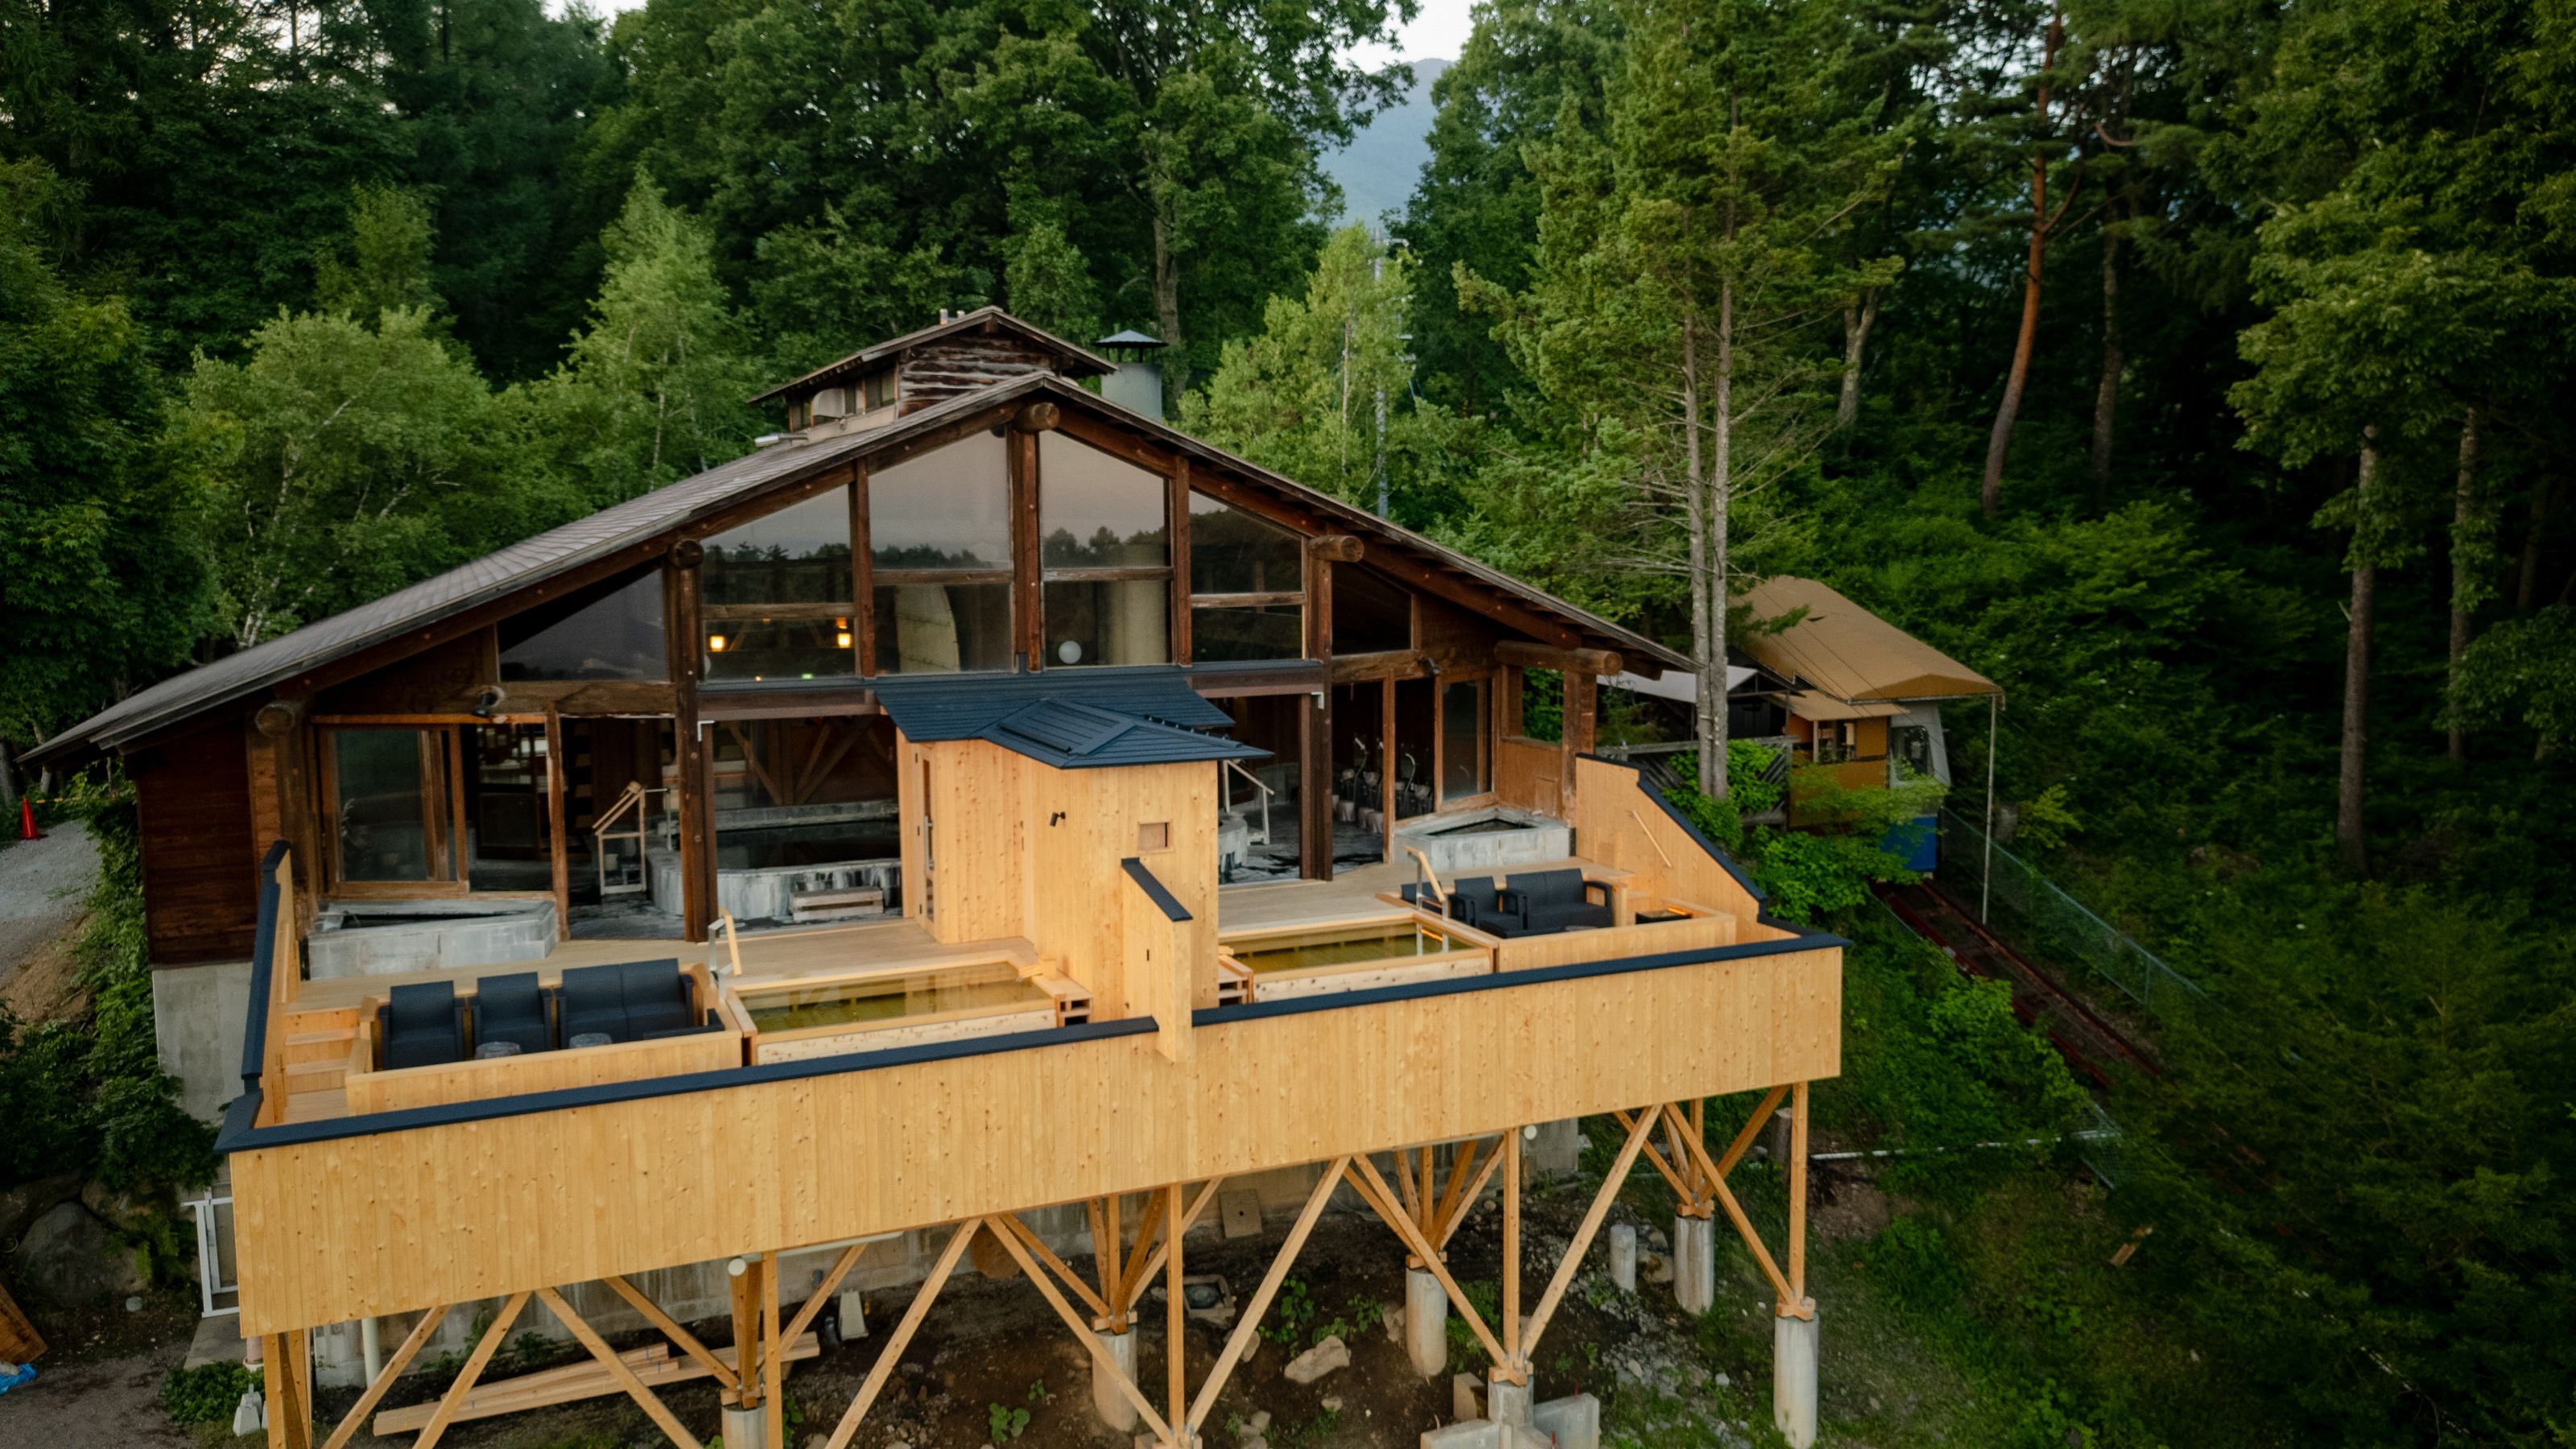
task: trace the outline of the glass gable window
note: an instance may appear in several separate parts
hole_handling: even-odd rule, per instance
[[[1011,621],[1011,540],[1007,456],[1002,438],[980,433],[869,476],[868,489],[872,624],[878,673],[909,673],[1008,670],[1013,664]]]
[[[1039,438],[1040,546],[1048,667],[1169,663],[1171,563],[1167,481],[1161,476],[1052,431]]]
[[[1199,493],[1190,497],[1191,656],[1195,663],[1295,659],[1305,656],[1303,551],[1300,538],[1291,530]]]
[[[1331,593],[1333,653],[1343,655],[1409,650],[1413,647],[1410,595],[1402,588],[1360,565],[1336,564]]]
[[[704,675],[709,680],[780,680],[848,676],[855,673],[849,500],[847,490],[832,490],[706,540],[702,579]]]
[[[502,681],[599,680],[664,680],[668,674],[661,574],[657,566],[618,588],[568,611],[560,608],[530,612],[501,625],[499,657]]]

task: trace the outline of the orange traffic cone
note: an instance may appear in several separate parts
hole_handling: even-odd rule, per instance
[[[32,806],[32,800],[22,796],[21,840],[34,840],[43,838],[43,832],[38,828]]]

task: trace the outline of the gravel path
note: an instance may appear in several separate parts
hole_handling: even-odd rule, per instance
[[[99,863],[97,847],[83,824],[69,823],[55,825],[43,839],[18,842],[0,850],[0,983],[5,983],[37,948],[54,939],[81,915],[83,899],[96,880]]]
[[[166,1354],[152,1353],[85,1363],[57,1364],[51,1355],[37,1361],[38,1379],[0,1396],[0,1443],[44,1449],[151,1449],[155,1446],[197,1449],[198,1439],[172,1424],[159,1404],[160,1386],[170,1365]]]

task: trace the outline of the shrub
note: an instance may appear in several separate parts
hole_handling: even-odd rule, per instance
[[[185,1425],[229,1423],[244,1392],[256,1386],[256,1376],[245,1364],[230,1361],[205,1364],[193,1369],[174,1368],[166,1375],[162,1389],[162,1403],[172,1421]]]

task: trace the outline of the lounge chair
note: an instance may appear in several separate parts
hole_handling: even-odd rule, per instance
[[[533,971],[480,978],[477,983],[473,1016],[473,1035],[477,1046],[504,1041],[515,1044],[523,1054],[552,1050],[554,1043],[545,996]]]
[[[1494,934],[1515,934],[1519,924],[1502,909],[1494,879],[1488,876],[1454,879],[1447,898],[1447,915],[1468,927]]]
[[[1506,915],[1516,918],[1522,930],[1529,934],[1545,934],[1583,927],[1609,927],[1614,919],[1609,902],[1609,888],[1605,884],[1587,881],[1579,867],[1511,876],[1501,894],[1501,907]]]
[[[632,1033],[624,1006],[619,971],[617,966],[574,967],[564,970],[560,995],[560,1032],[568,1048],[579,1035],[607,1035],[613,1041],[631,1039]]]
[[[692,1030],[700,1024],[695,1010],[691,982],[680,970],[676,958],[622,965],[617,968],[631,1037],[637,1039],[676,1034]]]
[[[464,1013],[450,982],[393,985],[387,1004],[379,1009],[380,1067],[386,1070],[464,1061],[467,1053]]]

